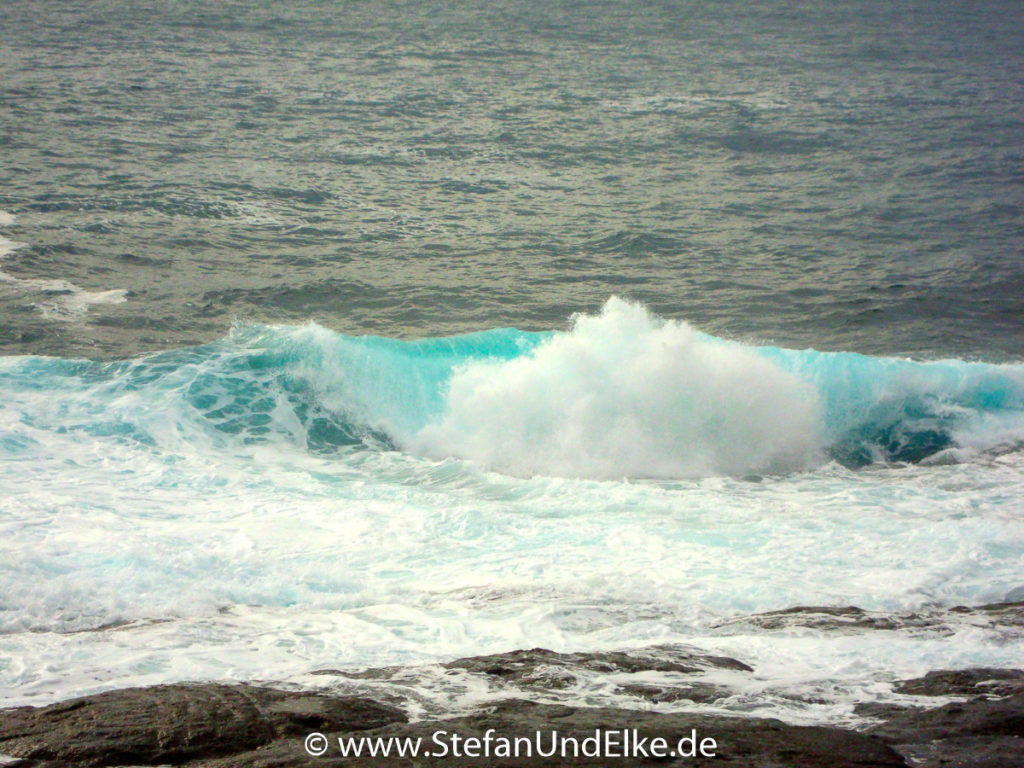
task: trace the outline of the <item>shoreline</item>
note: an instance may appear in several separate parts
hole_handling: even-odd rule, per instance
[[[708,677],[708,673],[752,674],[755,670],[742,660],[675,645],[590,653],[559,653],[539,648],[457,659],[442,665],[443,674],[476,676],[500,686],[510,694],[467,712],[411,717],[413,700],[395,692],[346,694],[242,683],[199,682],[123,688],[39,707],[0,709],[0,765],[39,768],[63,766],[166,765],[219,768],[322,765],[464,765],[468,766],[641,765],[817,766],[835,768],[846,766],[982,766],[989,768],[1024,766],[1024,670],[1004,668],[935,669],[920,677],[894,681],[892,688],[902,702],[862,702],[853,707],[861,726],[795,725],[771,718],[692,711],[669,712],[551,702],[551,693],[571,689],[578,674],[612,675],[621,689],[652,706],[668,703],[707,705],[731,693]],[[765,629],[797,626],[836,631],[914,631],[936,620],[920,613],[881,616],[853,607],[796,607],[743,618]],[[433,757],[343,757],[338,742],[364,736],[436,745]],[[519,756],[490,752],[496,740],[534,737],[565,740],[577,753],[547,755],[540,749]],[[1024,626],[1024,602],[950,608],[949,613],[985,616],[1014,633]],[[693,734],[692,747],[708,737],[715,742],[714,756],[660,756],[651,752],[651,741],[661,738],[670,746]],[[415,688],[414,669],[382,668],[353,671],[323,669],[313,674],[365,681],[387,680],[399,673]],[[619,751],[579,752],[579,743],[615,732]],[[323,734],[325,753],[314,758],[303,747],[309,734]],[[437,733],[444,733],[448,752],[438,752]],[[666,675],[674,682],[652,682],[651,673]],[[477,745],[460,753],[458,745]]]

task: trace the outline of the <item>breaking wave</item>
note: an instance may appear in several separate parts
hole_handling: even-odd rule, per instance
[[[569,330],[535,333],[500,328],[456,337],[404,341],[375,337],[350,337],[318,327],[240,326],[221,342],[112,363],[29,357],[0,360],[3,422],[7,430],[0,452],[16,452],[42,430],[74,431],[157,446],[163,450],[217,449],[283,440],[320,452],[349,447],[405,451],[432,458],[457,457],[506,474],[617,478],[676,478],[792,472],[837,460],[851,467],[876,462],[956,460],[980,452],[1018,448],[1024,438],[1024,366],[957,361],[924,362],[741,344],[700,333],[686,323],[653,318],[643,306],[612,298],[599,314],[574,316]]]

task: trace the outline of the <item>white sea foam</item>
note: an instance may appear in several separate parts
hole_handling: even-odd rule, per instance
[[[127,301],[128,290],[118,289],[95,291],[88,291],[66,281],[21,281],[23,285],[27,282],[31,282],[33,288],[44,293],[56,293],[55,297],[33,302],[33,306],[47,319],[59,321],[77,321],[84,318],[90,306],[105,304],[118,304]],[[67,286],[56,290],[52,286],[55,284]]]
[[[128,291],[124,289],[89,291],[65,279],[29,278],[17,278],[0,269],[0,282],[16,293],[34,300],[29,303],[47,319],[64,322],[80,321],[84,318],[90,306],[100,304],[117,304],[127,300]],[[10,240],[0,235],[0,260],[13,253],[26,244]],[[0,210],[0,226],[12,224],[15,217]]]
[[[518,475],[545,474],[590,477],[681,477],[791,471],[821,463],[823,428],[821,409],[814,388],[749,350],[701,335],[684,323],[656,321],[641,306],[613,298],[598,316],[578,316],[570,332],[554,336],[527,355],[510,360],[469,362],[456,371],[450,380],[443,415],[408,441],[413,450],[437,457],[456,456],[472,459],[489,468]]]
[[[0,259],[11,253],[24,244],[10,240],[0,235]],[[4,279],[2,271],[0,273],[0,279]],[[10,278],[5,278],[9,280]]]
[[[0,260],[24,244],[9,239],[0,234]],[[0,226],[7,226],[12,225],[15,221],[15,216],[5,211],[0,210]],[[0,271],[0,280],[4,279],[3,271]]]
[[[884,634],[858,644],[803,630],[764,640],[755,634],[720,635],[707,629],[722,617],[797,604],[853,604],[884,610],[995,601],[1020,585],[1024,510],[1015,491],[1024,480],[1024,465],[1017,453],[979,464],[852,472],[836,467],[754,483],[723,478],[668,484],[537,478],[526,480],[482,472],[465,462],[434,462],[396,453],[356,451],[336,457],[314,457],[280,443],[235,449],[190,438],[189,422],[166,420],[173,401],[151,403],[153,424],[166,423],[162,449],[77,429],[57,434],[18,415],[44,413],[41,403],[55,393],[39,392],[6,399],[1,409],[4,449],[0,594],[4,595],[0,641],[0,697],[9,702],[39,702],[121,685],[203,678],[299,679],[314,669],[433,661],[535,645],[565,651],[682,641],[735,655],[759,666],[749,684],[775,690],[781,713],[798,721],[809,697],[824,701],[817,714],[840,718],[887,674],[915,673],[925,666],[1010,665],[1024,650],[1020,640],[968,626],[961,642]],[[170,622],[111,631],[64,634],[117,621],[172,618]],[[728,706],[740,711],[753,705],[742,697]],[[141,408],[125,391],[123,409]]]

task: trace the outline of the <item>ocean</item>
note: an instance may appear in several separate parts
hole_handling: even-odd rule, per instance
[[[114,688],[182,680],[261,681],[347,690],[372,683],[315,673],[387,666],[413,670],[404,687],[422,712],[460,712],[505,693],[436,666],[459,657],[537,647],[570,653],[685,645],[745,660],[756,672],[717,671],[735,693],[711,702],[637,700],[613,674],[590,673],[556,696],[576,702],[768,715],[796,723],[857,724],[856,703],[902,700],[891,683],[930,670],[1024,665],[1024,634],[956,608],[1024,599],[1024,5],[998,2],[548,2],[144,2],[17,0],[0,8],[0,704],[41,704]],[[858,607],[886,625],[880,632],[747,619],[799,606]]]

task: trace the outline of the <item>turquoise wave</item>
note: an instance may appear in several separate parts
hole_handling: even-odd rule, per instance
[[[626,455],[625,476],[661,476],[797,470],[831,458],[853,467],[875,462],[915,462],[959,451],[1016,450],[1024,439],[1024,365],[955,361],[926,362],[740,344],[653,319],[637,305],[609,303],[602,315],[577,320],[569,331],[531,333],[505,328],[454,337],[404,341],[370,336],[350,337],[315,326],[240,325],[219,342],[115,363],[35,357],[8,357],[0,361],[0,391],[7,420],[33,430],[54,430],[165,447],[187,442],[215,447],[284,440],[318,453],[350,446],[467,458],[499,471],[604,476],[618,472]],[[27,439],[8,435],[0,449],[16,453]]]

